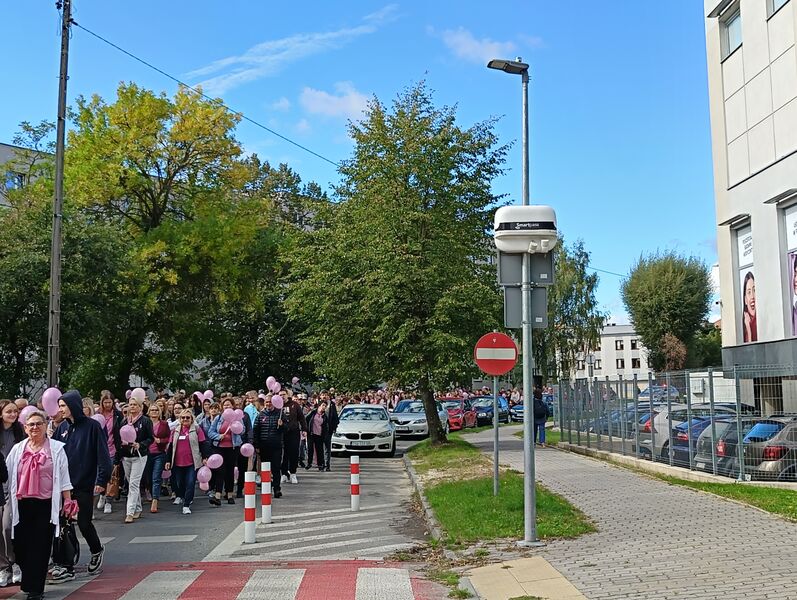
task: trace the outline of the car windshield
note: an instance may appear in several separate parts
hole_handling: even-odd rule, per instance
[[[346,407],[341,413],[339,417],[341,421],[387,421],[388,419],[385,410],[380,408],[356,407]]]
[[[442,405],[447,409],[459,409],[460,407],[460,401],[456,400],[450,400],[446,401],[442,401]]]
[[[493,405],[493,399],[491,398],[483,398],[485,399],[480,399],[475,401],[473,404],[476,407],[492,407]]]
[[[424,410],[422,402],[413,400],[409,401],[401,401],[395,408],[394,412],[399,413],[424,413]]]
[[[755,424],[744,438],[744,443],[753,443],[767,441],[779,433],[783,429],[784,425],[783,423],[769,421],[767,422],[760,422]]]

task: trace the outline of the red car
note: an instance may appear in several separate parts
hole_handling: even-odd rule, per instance
[[[449,419],[449,426],[451,431],[477,426],[477,416],[469,401],[462,398],[452,397],[440,398],[441,405],[448,411]]]

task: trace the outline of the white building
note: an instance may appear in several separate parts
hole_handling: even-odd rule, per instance
[[[597,347],[590,353],[593,357],[592,376],[603,379],[608,376],[611,380],[616,380],[621,376],[625,379],[632,379],[635,374],[641,379],[646,380],[648,372],[647,349],[643,346],[632,325],[624,325],[608,324],[600,331],[600,341]],[[575,379],[584,378],[590,376],[589,355],[579,357],[576,364]]]
[[[716,209],[724,366],[767,365],[775,367],[768,376],[792,376],[797,362],[797,280],[797,48],[794,41],[797,28],[797,0],[704,0],[708,75]],[[794,382],[784,377],[766,394],[755,393],[755,402],[775,407],[792,404]]]

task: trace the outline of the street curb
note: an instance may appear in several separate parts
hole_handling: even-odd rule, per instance
[[[472,597],[478,600],[481,600],[482,597],[480,596],[475,588],[470,581],[470,577],[465,576],[460,577],[458,587],[462,588],[466,590],[470,593]]]
[[[431,537],[436,540],[442,540],[443,535],[440,526],[428,501],[424,492],[423,486],[408,456],[405,454],[402,458],[408,475],[413,486],[419,497],[423,509],[424,517],[428,525]],[[445,557],[450,560],[456,560],[457,556],[453,551],[443,548],[443,552]]]

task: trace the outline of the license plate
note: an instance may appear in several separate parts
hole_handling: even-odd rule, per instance
[[[396,427],[396,431],[399,432],[408,432],[411,430],[407,427]]]
[[[365,441],[358,440],[354,441],[351,441],[349,445],[357,447],[369,446],[373,445],[373,443],[369,441]]]
[[[702,470],[706,468],[706,463],[700,462],[696,462],[695,464],[695,468],[700,469]]]

